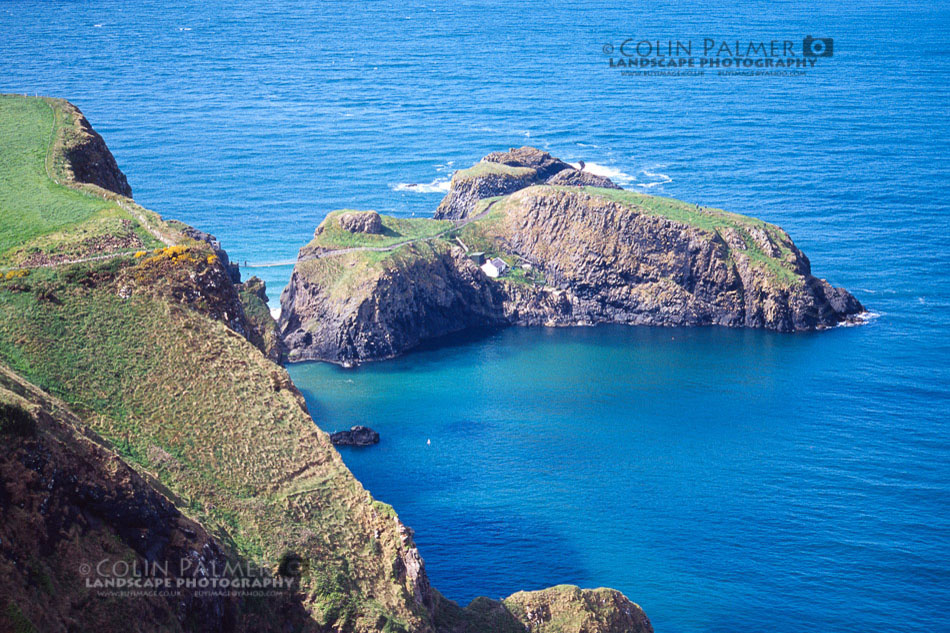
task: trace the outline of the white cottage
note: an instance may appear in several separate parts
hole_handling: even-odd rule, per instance
[[[501,258],[493,258],[485,263],[479,268],[488,276],[492,278],[496,278],[504,274],[508,271],[509,267]]]

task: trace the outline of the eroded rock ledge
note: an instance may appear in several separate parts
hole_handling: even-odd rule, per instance
[[[747,216],[625,190],[531,147],[489,155],[474,167],[457,173],[435,216],[453,221],[399,219],[382,216],[380,234],[355,239],[343,224],[353,212],[331,214],[316,231],[314,240],[303,249],[283,295],[280,331],[291,360],[323,360],[346,363],[390,358],[427,340],[464,329],[510,325],[585,325],[601,323],[676,326],[714,325],[771,329],[783,332],[823,329],[855,318],[864,308],[850,293],[812,275],[810,262],[781,228]],[[479,269],[483,257],[503,259],[511,270],[495,280]]]

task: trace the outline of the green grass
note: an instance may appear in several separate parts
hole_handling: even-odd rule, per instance
[[[534,174],[536,170],[525,167],[517,167],[489,161],[482,161],[469,168],[455,172],[453,176],[453,180],[463,180],[493,175],[525,176]]]
[[[337,249],[359,247],[385,247],[409,240],[432,237],[449,230],[454,224],[450,221],[421,218],[400,218],[382,215],[383,232],[379,234],[351,233],[340,226],[339,216],[353,210],[341,210],[330,213],[322,224],[323,230],[307,246],[329,249]]]
[[[138,222],[113,201],[54,182],[48,175],[47,167],[55,162],[51,157],[50,149],[73,123],[70,115],[44,99],[10,95],[0,95],[0,182],[0,262],[15,263],[25,255],[13,252],[24,248],[27,252],[61,253],[68,255],[81,251],[82,242],[114,234],[118,219],[130,220],[137,227]],[[149,248],[155,241],[139,226],[133,230]]]

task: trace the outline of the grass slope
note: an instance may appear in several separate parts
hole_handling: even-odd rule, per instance
[[[80,257],[96,242],[107,247],[124,245],[149,248],[158,243],[139,225],[138,220],[114,201],[55,182],[49,175],[49,169],[55,170],[55,161],[50,151],[75,122],[69,112],[55,106],[51,100],[10,95],[0,95],[0,184],[0,266],[20,264],[33,253]]]
[[[321,229],[306,248],[320,248],[329,250],[358,247],[385,247],[411,240],[435,236],[451,228],[453,223],[449,221],[436,220],[424,218],[399,218],[381,214],[383,229],[380,234],[354,233],[341,227],[339,217],[346,213],[352,213],[352,210],[339,210],[329,214],[321,224]]]
[[[316,428],[283,369],[267,360],[243,337],[196,311],[144,293],[123,298],[118,291],[124,280],[122,268],[95,287],[76,282],[75,270],[49,269],[0,284],[0,360],[30,381],[62,399],[132,464],[157,476],[173,496],[174,501],[240,554],[255,560],[276,561],[289,550],[300,553],[310,564],[306,586],[313,592],[312,613],[318,622],[346,624],[357,631],[380,619],[398,624],[413,611],[407,608],[403,585],[392,573],[398,551],[404,549],[394,518],[373,504],[371,497],[347,470],[325,434]],[[145,265],[124,261],[125,267]]]

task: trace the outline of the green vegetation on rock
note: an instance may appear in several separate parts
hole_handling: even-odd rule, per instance
[[[502,175],[519,177],[532,175],[536,172],[532,168],[511,166],[502,163],[487,161],[482,161],[469,168],[456,171],[453,176],[453,180],[459,181],[482,177],[489,175]]]
[[[305,248],[312,249],[317,248],[330,250],[360,247],[388,247],[409,241],[433,237],[452,229],[453,223],[449,221],[442,221],[425,218],[399,218],[392,216],[380,216],[383,228],[381,234],[349,232],[341,226],[339,221],[341,216],[347,213],[355,213],[351,210],[339,210],[329,214],[321,224],[314,238]]]
[[[480,599],[467,611],[443,599],[428,583],[420,554],[392,507],[373,499],[347,469],[326,435],[317,428],[285,370],[264,356],[248,331],[269,324],[262,288],[253,279],[236,289],[210,245],[181,235],[189,227],[167,222],[124,197],[130,191],[113,161],[84,183],[75,176],[102,161],[76,165],[65,154],[82,140],[86,159],[108,152],[69,103],[7,96],[0,103],[0,132],[14,141],[0,149],[0,262],[18,265],[0,278],[0,447],[0,468],[19,502],[5,509],[3,547],[11,547],[8,530],[18,530],[27,555],[0,575],[5,597],[0,626],[22,631],[41,629],[125,630],[134,617],[141,630],[190,630],[472,633],[490,628],[509,632],[534,627],[531,610],[518,610],[524,601],[513,596],[511,605]],[[154,550],[141,540],[214,561],[252,561],[281,574],[290,559],[303,563],[299,589],[274,602],[245,597],[225,602],[109,600],[85,591],[73,563],[110,556],[132,563]],[[392,250],[359,251],[302,263],[332,277],[340,300],[382,273],[396,294],[405,290],[399,271],[416,271],[424,281],[413,285],[423,299],[462,280],[471,298],[489,300],[473,263],[450,252],[454,223],[386,218],[380,234],[326,231],[318,247],[388,246],[419,240]],[[561,619],[567,623],[601,621],[602,606],[593,607],[594,594],[578,592],[570,603],[591,611],[590,618]],[[67,537],[36,508],[56,493],[58,517],[71,521]],[[462,299],[449,294],[444,312],[454,309]],[[631,613],[632,604],[616,600],[617,613]],[[470,312],[471,323],[480,322],[486,312]],[[109,520],[97,522],[84,518],[87,511]],[[613,633],[614,628],[586,628],[591,633]],[[573,633],[554,624],[540,630]],[[42,426],[36,435],[27,417]],[[200,613],[214,620],[205,627]]]

